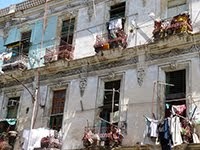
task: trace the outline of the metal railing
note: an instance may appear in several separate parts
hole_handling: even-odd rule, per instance
[[[70,44],[66,44],[64,45],[59,46],[55,46],[48,48],[46,48],[46,53],[44,57],[44,63],[47,63],[59,60],[59,59],[72,60],[73,58],[74,47]]]
[[[15,56],[13,56],[9,59],[4,59],[2,67],[2,71],[5,71],[19,69],[27,69],[28,57],[22,54],[21,55]]]
[[[85,127],[85,129],[84,134],[82,139],[84,147],[97,146],[104,146],[115,147],[121,145],[122,141],[124,137],[122,133],[121,134],[121,129],[113,125],[112,127],[112,125],[108,127],[88,127],[90,126]],[[102,144],[103,143],[105,144]]]
[[[160,20],[155,20],[154,23],[154,27],[153,34],[154,40],[159,40],[159,39],[167,37],[167,36],[179,33],[183,33],[187,32],[188,33],[192,32],[193,29],[192,28],[191,21],[189,15],[190,14],[184,13],[182,14],[180,14],[171,18]]]
[[[28,56],[27,56],[23,54],[20,54],[16,56],[13,56],[9,59],[5,60],[7,59],[4,59],[3,64],[3,65],[17,62],[21,62],[25,64],[28,62]]]
[[[119,29],[118,30],[114,30],[113,32],[101,34],[102,35],[97,35],[96,37],[96,41],[94,47],[96,52],[98,52],[98,50],[105,50],[115,48],[120,46],[124,48],[126,48],[127,44],[127,35],[123,30]]]

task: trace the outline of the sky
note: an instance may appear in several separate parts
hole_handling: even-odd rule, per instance
[[[21,2],[26,0],[0,0],[0,9],[2,9],[11,5],[12,4],[20,3]]]

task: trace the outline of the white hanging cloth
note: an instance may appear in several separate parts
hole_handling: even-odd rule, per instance
[[[174,146],[178,145],[183,143],[181,135],[181,127],[180,118],[177,116],[176,116],[172,118],[171,121],[171,130],[172,138]]]
[[[116,19],[109,22],[109,30],[118,29],[122,29],[122,19],[120,18],[118,19]]]
[[[10,60],[12,56],[12,52],[10,52],[3,55],[3,60]]]
[[[199,139],[196,133],[193,133],[192,135],[193,139],[193,143],[200,143]]]

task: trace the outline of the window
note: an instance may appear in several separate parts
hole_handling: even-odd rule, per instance
[[[125,16],[125,4],[127,3],[124,2],[111,6],[110,11],[110,20],[114,20],[120,18],[124,18]]]
[[[120,47],[125,48],[127,47],[127,35],[124,31],[125,17],[125,7],[126,3],[124,2],[120,3],[119,3],[110,7],[110,21],[106,23],[107,33],[108,34],[101,35],[97,35],[96,37],[96,41],[94,46],[96,54],[97,53],[98,53],[102,50],[111,49]]]
[[[50,119],[50,128],[51,128],[58,131],[61,129],[62,125],[63,116],[64,108],[65,101],[66,89],[62,90],[57,90],[53,92],[53,98],[52,109]]]
[[[189,10],[188,9],[187,5],[186,0],[168,0],[167,7],[168,8],[167,13],[167,17],[172,17],[184,12],[185,11]]]
[[[61,38],[60,45],[63,46],[61,45],[72,44],[73,42],[73,38],[74,30],[75,20],[74,18],[69,20],[64,20],[62,23]]]
[[[30,44],[31,35],[31,31],[26,31],[28,32],[22,32],[21,37],[21,45],[22,53],[26,55],[28,55]]]
[[[22,32],[21,35],[21,40],[17,42],[12,43],[7,45],[7,47],[11,52],[12,50],[12,57],[16,57],[23,54],[24,55],[28,55],[30,44],[31,35],[31,31],[26,31],[28,32]]]
[[[106,122],[114,123],[112,124],[118,125],[119,117],[119,107],[120,89],[120,84],[121,80],[116,80],[114,81],[105,82],[104,87],[104,94],[103,107],[102,105],[101,110],[100,117],[103,119],[101,123],[101,133],[106,133],[110,126],[110,124]]]
[[[106,24],[108,33],[108,40],[107,42],[102,45],[104,45],[103,48],[107,48],[107,49],[111,48],[116,48],[120,46],[123,48],[126,48],[127,44],[127,36],[125,32],[124,33],[125,16],[125,2],[124,2],[117,4],[110,7],[110,21]],[[95,49],[96,53],[98,50],[99,49]],[[97,44],[98,46],[98,43]]]
[[[110,11],[110,21],[108,25],[108,29],[111,30],[121,29],[124,30],[125,18],[125,5],[126,3],[124,2],[122,3],[121,3],[111,6]],[[110,30],[109,32],[111,32]]]
[[[166,72],[166,83],[172,84],[175,86],[166,86],[166,90],[165,94],[166,100],[166,104],[170,105],[169,106],[169,110],[171,110],[172,105],[185,105],[186,103],[186,99],[185,101],[186,95],[186,70],[178,70],[180,71]],[[171,112],[167,112],[168,116],[170,113]],[[185,111],[183,115],[185,115],[186,112]]]
[[[166,89],[166,99],[172,99],[181,98],[185,98],[186,91],[186,87],[185,70],[179,70],[181,71],[167,72],[166,73],[166,82],[175,85],[173,86],[167,86]]]
[[[14,119],[17,118],[18,109],[20,97],[12,97],[14,98],[9,98],[7,106],[7,117],[5,118],[10,118]]]

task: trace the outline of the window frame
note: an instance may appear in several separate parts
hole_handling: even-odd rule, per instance
[[[191,95],[190,95],[191,79],[191,61],[187,60],[186,61],[180,62],[176,62],[176,68],[172,68],[172,64],[171,63],[167,64],[164,64],[158,65],[158,78],[157,80],[162,82],[165,83],[166,81],[166,74],[164,73],[168,72],[181,70],[185,70],[185,87],[186,85],[185,98],[188,99]],[[161,118],[161,117],[165,116],[165,105],[166,101],[165,94],[165,89],[160,87],[161,86],[157,86],[157,90],[159,94],[157,96],[157,118]],[[190,102],[187,100],[186,101],[186,114],[190,113],[188,108]],[[164,102],[163,100],[164,98]]]
[[[4,98],[3,98],[1,110],[2,114],[1,113],[2,118],[6,118],[7,116],[7,107],[9,98],[18,97],[19,97],[19,101],[17,113],[16,119],[18,119],[20,114],[21,107],[22,95],[24,90],[22,90],[24,89],[20,87],[17,89],[11,89],[13,88],[5,89],[4,92]]]
[[[76,21],[74,17],[73,18],[69,18],[69,19],[62,20],[61,30],[60,35],[60,46],[65,45],[63,44],[62,43],[62,42],[66,42],[64,43],[73,45],[74,36],[75,26],[75,21]],[[66,26],[67,30],[67,32],[66,30],[64,34],[63,32],[63,28],[64,22],[69,22],[70,24],[67,28]],[[63,38],[66,38],[67,41],[64,40],[62,41]],[[69,43],[69,39],[71,39],[70,41]],[[71,31],[72,26],[73,28]],[[72,23],[73,21],[73,25]]]
[[[21,32],[21,38],[20,42],[21,42],[20,46],[22,53],[22,54],[27,55],[28,55],[30,49],[31,43],[32,30],[29,30]],[[23,35],[27,33],[29,36],[28,37],[23,39]],[[27,47],[26,45],[25,47],[24,49],[24,44],[25,46],[27,43]],[[24,50],[27,49],[26,51]]]
[[[58,127],[56,125],[56,130],[59,128],[59,130],[61,130],[63,125],[63,121],[65,109],[65,105],[67,93],[67,89],[63,88],[59,89],[54,89],[52,92],[52,99],[51,104],[52,102],[51,106],[50,119],[49,126],[52,130],[53,129],[55,128],[52,128],[52,124],[51,123],[53,117],[55,120],[59,117],[63,118],[62,119],[60,127]],[[61,112],[57,113],[51,113],[53,112],[53,108],[55,104],[58,104],[54,102],[54,96],[55,92],[59,92],[57,91],[63,91],[63,94],[65,94],[64,97],[64,102],[63,100],[64,104],[64,105],[62,109],[63,109],[63,110],[62,114]]]
[[[172,97],[172,99],[185,98],[186,94],[186,70],[184,69],[180,69],[182,70],[178,70],[167,72],[165,72],[166,83],[172,84],[175,86],[166,86],[165,91],[165,96],[166,100],[170,100]],[[177,79],[177,82],[175,81],[177,83],[183,84],[184,86],[184,87],[177,89],[176,87],[177,86],[172,83],[167,81],[168,80],[173,80],[173,79],[175,75],[178,76],[176,75],[181,75],[181,77],[179,76],[176,78],[183,79],[183,77],[185,81],[179,82]],[[177,93],[178,89],[180,92],[182,93]],[[179,95],[174,95],[174,94],[178,94]]]
[[[14,97],[10,97],[8,98],[7,109],[6,118],[11,119],[16,119],[18,115],[18,111],[19,107],[20,97],[18,96]],[[8,106],[9,102],[10,101],[13,100],[17,101],[17,104],[14,106]],[[10,117],[9,114],[11,115],[13,115],[13,113],[14,112],[10,113],[12,112],[9,113],[9,111],[13,111],[11,108],[15,108],[17,110],[13,110],[16,111],[14,113],[16,113],[15,116],[16,117]]]
[[[125,18],[126,14],[126,1],[122,1],[124,2],[120,2],[116,4],[110,6],[109,15],[110,16],[109,19],[110,21],[122,18]],[[122,13],[121,11],[118,13],[117,14],[124,14],[122,15],[116,16],[116,14],[113,14],[111,13],[114,12],[117,10],[121,10],[120,9],[124,10]]]
[[[70,18],[74,18],[75,19],[74,26],[74,33],[75,33],[77,26],[77,17],[76,17],[78,13],[78,11],[74,11],[74,13],[72,14],[67,11],[68,12],[63,12],[59,17],[58,15],[57,28],[57,34],[56,32],[57,37],[61,37],[62,25],[64,20],[70,20]],[[61,42],[61,38],[57,38],[56,41],[56,45],[59,46],[60,46]],[[75,37],[77,35],[73,34],[73,40],[71,45],[74,45]]]
[[[113,81],[118,80],[120,80],[120,89],[119,104],[118,109],[119,107],[119,121],[117,125],[118,126],[120,126],[120,123],[124,121],[126,121],[127,117],[128,116],[124,115],[128,113],[124,112],[121,111],[122,107],[120,106],[124,105],[122,100],[124,96],[124,87],[125,73],[123,72],[117,73],[119,72],[114,72],[116,73],[110,73],[100,76],[99,77],[98,82],[97,97],[95,107],[95,116],[94,122],[95,126],[99,126],[101,124],[101,120],[98,118],[95,117],[101,115],[100,114],[101,107],[103,106],[104,100],[104,90],[105,82]],[[99,130],[101,129],[100,127]],[[113,75],[115,76],[112,76]]]
[[[67,105],[69,97],[68,98],[69,92],[69,88],[68,86],[70,82],[66,81],[68,82],[54,80],[50,82],[52,83],[51,84],[47,84],[47,98],[45,106],[44,115],[44,117],[49,118],[46,121],[46,126],[49,127],[50,127],[50,120],[51,112],[53,101],[53,91],[57,90],[61,90],[65,89],[66,90],[65,101],[63,115],[63,117],[61,129],[61,131],[63,126],[64,120],[64,113],[67,109]]]

